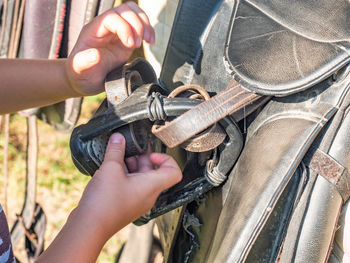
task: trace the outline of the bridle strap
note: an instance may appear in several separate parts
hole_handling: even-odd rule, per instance
[[[154,125],[151,132],[160,139],[165,144],[170,148],[178,146],[197,134],[203,131],[228,115],[232,115],[233,119],[237,122],[239,121],[254,111],[260,106],[267,101],[271,97],[263,97],[257,94],[248,91],[242,88],[238,82],[232,80],[226,89],[208,100],[201,103],[178,117],[172,121],[167,122],[163,125]]]

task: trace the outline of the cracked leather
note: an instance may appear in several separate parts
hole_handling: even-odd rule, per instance
[[[251,0],[247,1],[236,1],[231,20],[231,26],[227,41],[227,47],[225,56],[232,74],[247,88],[255,92],[267,95],[286,95],[300,91],[312,86],[349,62],[350,39],[350,30],[348,25],[350,10],[350,2],[345,0],[335,1],[323,0],[315,2],[302,0],[292,1],[275,0],[267,1]]]
[[[241,127],[248,132],[244,148],[225,185],[208,193],[194,212],[202,226],[192,226],[198,238],[200,248],[191,246],[186,235],[174,235],[163,244],[168,257],[165,262],[213,262],[274,262],[281,256],[282,262],[324,262],[335,257],[330,250],[332,240],[343,200],[334,185],[304,165],[302,160],[311,146],[318,148],[333,158],[348,170],[349,162],[348,113],[350,76],[334,81],[329,77],[349,62],[349,28],[347,24],[350,4],[346,1],[288,1],[220,1],[182,0],[179,4],[162,69],[160,80],[171,90],[181,85],[197,84],[204,87],[213,94],[223,91],[233,76],[243,87],[258,94],[279,96],[268,103],[257,115],[256,119],[251,122],[254,117],[246,118]],[[171,226],[178,227],[178,222],[164,220],[160,230],[166,232]],[[199,14],[194,20],[193,13]]]
[[[334,85],[329,87],[327,81],[321,83],[311,91],[307,91],[282,99],[276,99],[268,104],[249,128],[245,147],[230,177],[230,190],[219,218],[218,225],[213,241],[208,262],[233,262],[242,262],[252,253],[261,253],[261,251],[250,251],[256,239],[272,213],[280,195],[295,172],[303,157],[320,131],[336,112],[343,98],[343,94],[348,92],[349,79],[344,85]],[[277,254],[270,254],[270,260],[276,260]],[[313,98],[313,92],[320,94]],[[291,129],[288,123],[293,123],[293,129]],[[341,205],[342,201],[338,193],[339,200]]]

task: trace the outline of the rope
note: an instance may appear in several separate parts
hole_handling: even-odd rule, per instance
[[[208,162],[207,165],[206,169],[205,176],[209,183],[213,185],[214,186],[218,186],[226,180],[227,176],[219,171],[218,167],[217,166],[213,167],[211,167],[211,162]]]
[[[164,106],[163,97],[162,95],[156,92],[153,92],[151,96],[148,97],[147,102],[147,106],[148,116],[149,120],[153,122],[153,121],[160,120],[165,120],[167,116],[164,110]]]

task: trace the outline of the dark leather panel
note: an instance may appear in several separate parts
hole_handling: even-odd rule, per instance
[[[304,213],[302,223],[298,223],[293,220],[291,222],[291,228],[288,233],[285,243],[286,248],[282,252],[281,262],[325,262],[328,258],[330,254],[330,245],[332,241],[334,233],[337,228],[337,222],[343,200],[336,187],[325,178],[320,175],[316,175],[314,171],[310,172],[317,177],[308,201],[307,202],[307,208]],[[350,166],[349,150],[350,144],[350,137],[348,133],[350,126],[350,117],[348,110],[350,103],[350,95],[348,91],[336,114],[320,135],[315,142],[322,151],[327,152],[333,158],[348,170]],[[295,230],[294,225],[299,225],[298,236],[297,240],[291,241],[289,237],[294,234]]]
[[[327,89],[329,84],[326,80],[313,89],[285,98],[273,99],[263,110],[249,128],[247,142],[239,160],[229,178],[230,190],[219,218],[218,225],[207,262],[240,262],[245,260],[248,255],[254,240],[265,225],[266,221],[273,212],[279,196],[282,192],[308,148],[326,122],[332,117],[343,98],[342,94],[346,91],[349,80],[341,85],[333,85]]]
[[[206,200],[199,207],[196,213],[202,225],[194,229],[201,245],[201,249],[192,249],[190,262],[237,262],[254,258],[249,252],[262,250],[263,246],[252,248],[252,241],[267,229],[273,229],[271,235],[279,232],[268,221],[276,206],[278,199],[307,150],[319,132],[340,106],[349,81],[338,83],[326,90],[332,83],[326,78],[349,61],[349,28],[347,24],[350,4],[346,0],[334,1],[306,1],[299,0],[286,2],[281,0],[263,1],[216,1],[184,0],[179,2],[179,6],[162,69],[160,80],[171,90],[182,84],[196,84],[204,87],[212,94],[223,91],[233,76],[247,88],[254,92],[283,96],[298,92],[288,97],[276,98],[264,109],[249,128],[248,133],[247,144],[238,163],[223,188],[208,195]],[[325,238],[334,225],[334,215],[330,214],[328,219],[324,215],[319,225],[324,227],[324,231],[320,231],[319,237],[327,243]],[[326,247],[309,242],[316,250],[321,248],[320,258],[324,257]],[[321,191],[327,191],[337,196],[335,189],[324,184],[327,188],[320,187]],[[174,239],[173,243],[189,245],[185,239]],[[230,32],[231,21],[227,18],[233,13],[235,21]],[[210,206],[213,214],[204,211],[206,205]],[[310,181],[308,192],[312,192],[314,181]],[[276,244],[266,244],[267,249],[276,248]],[[329,194],[323,196],[323,200],[329,200]],[[313,236],[305,233],[304,238]],[[322,211],[332,211],[325,207]],[[176,257],[169,257],[169,262]],[[306,89],[316,84],[312,89]]]
[[[78,38],[80,32],[85,22],[85,12],[88,0],[71,0],[70,7],[69,21],[68,36],[68,54],[70,53],[74,46]]]
[[[257,238],[254,242],[245,262],[257,263],[274,262],[278,259],[280,248],[283,242],[290,218],[296,202],[299,196],[300,191],[304,186],[305,177],[300,168],[294,174],[279,199],[275,207],[273,212],[267,221],[265,226]]]
[[[178,7],[164,60],[160,77],[160,82],[164,84],[170,90],[182,85],[191,83],[200,85],[212,94],[224,90],[232,78],[225,68],[223,61],[225,40],[227,32],[229,28],[229,17],[233,9],[233,1],[229,0],[179,0]],[[176,236],[174,231],[169,230],[173,225],[176,230],[178,222],[171,215],[175,214],[172,212],[161,216],[157,220],[157,224],[161,233],[166,235],[161,241],[165,256],[165,262],[174,262],[172,247],[176,242]],[[178,148],[167,150],[180,164],[186,162],[187,156],[182,152],[178,152]],[[205,225],[210,226],[217,224],[213,215],[210,211],[211,219],[211,223]],[[193,176],[202,176],[201,171],[193,171]],[[207,229],[205,230],[197,230],[206,232],[215,231],[215,229]],[[216,201],[221,198],[213,198],[216,200],[212,205],[217,207]],[[202,251],[205,255],[207,251],[204,246]],[[221,211],[218,208],[217,214]],[[213,52],[213,50],[218,50],[218,52]],[[181,254],[185,253],[184,249]],[[179,224],[182,224],[181,219]],[[205,218],[204,215],[201,220]]]
[[[55,0],[27,0],[25,10],[23,30],[23,38],[26,40],[23,42],[24,50],[24,58],[48,58],[53,39],[54,26],[56,13],[57,1]]]
[[[185,84],[196,84],[202,86],[209,92],[216,92],[224,90],[232,78],[232,77],[226,69],[224,63],[224,53],[225,41],[230,22],[228,18],[231,14],[233,9],[233,1],[229,0],[210,0],[206,1],[200,0],[179,0],[178,7],[163,64],[160,79],[170,90]]]
[[[256,132],[258,134],[248,141],[236,166],[230,177],[232,177],[231,189],[220,216],[211,255],[208,262],[229,262],[237,262],[243,260],[247,255],[247,250],[252,244],[252,238],[265,222],[276,203],[275,195],[279,195],[290,179],[293,173],[293,163],[289,164],[289,160],[293,160],[298,156],[298,150],[293,154],[285,154],[287,149],[299,148],[298,146],[303,145],[314,131],[315,122],[293,119],[294,128],[293,132],[288,132],[285,125],[291,121],[282,119],[266,124]],[[265,143],[271,138],[281,137],[285,138],[277,142]],[[299,139],[299,141],[293,141],[289,139]],[[283,157],[288,160],[283,160]],[[294,161],[294,166],[297,165]]]
[[[350,31],[348,25],[350,10],[350,4],[347,0],[336,1],[338,0],[328,1],[324,0],[315,2],[302,0],[287,2],[281,0],[265,1],[237,1],[231,22],[231,29],[227,41],[226,57],[228,66],[235,78],[241,82],[246,88],[258,93],[268,95],[278,95],[283,96],[303,90],[315,84],[328,76],[344,65],[349,62],[350,42],[349,44]]]
[[[342,203],[341,197],[336,191],[335,187],[328,182],[325,178],[319,176],[314,186],[307,210],[300,231],[292,262],[326,262],[337,222],[337,217],[339,213]],[[280,262],[291,262],[289,259],[287,260],[283,260]]]

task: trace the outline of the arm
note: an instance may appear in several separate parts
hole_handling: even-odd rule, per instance
[[[140,47],[142,40],[153,43],[155,38],[153,30],[145,13],[134,2],[128,2],[97,17],[84,27],[73,50],[67,59],[52,60],[14,59],[0,59],[0,95],[2,99],[0,106],[0,114],[21,110],[26,108],[43,106],[55,103],[71,97],[77,97],[97,94],[104,91],[103,84],[107,73],[113,69],[122,66],[130,56],[135,48]]]
[[[42,254],[37,262],[95,262],[98,255],[106,241],[116,232],[146,212],[151,209],[160,193],[181,180],[181,171],[174,160],[170,157],[164,154],[156,153],[147,153],[129,161],[128,165],[124,164],[125,141],[123,137],[119,134],[112,135],[107,148],[104,162],[100,168],[93,177],[87,186],[77,208],[72,212],[63,228],[56,238],[46,251]],[[153,165],[159,166],[159,169],[153,169]]]
[[[72,89],[68,83],[64,65],[67,61],[66,59],[54,60],[36,60],[30,59],[26,60],[22,59],[0,59],[0,96],[1,100],[0,107],[0,113],[14,112],[22,109],[52,104],[66,99],[70,97],[76,97],[80,96],[77,92]]]

